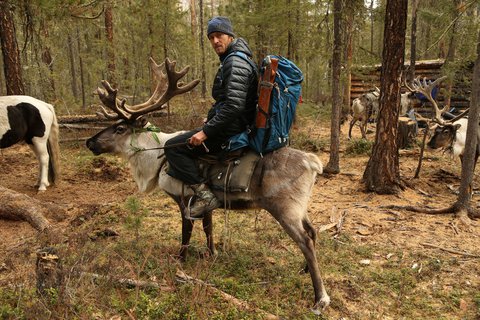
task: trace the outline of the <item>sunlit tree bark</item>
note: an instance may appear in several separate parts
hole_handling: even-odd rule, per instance
[[[379,105],[379,112],[375,143],[373,147],[372,153],[363,176],[363,180],[368,190],[381,194],[388,194],[397,193],[402,186],[399,171],[399,156],[397,142],[397,126],[400,103],[400,93],[402,72],[404,63],[405,38],[406,30],[408,0],[387,0],[385,22],[383,57],[381,73],[381,91]]]

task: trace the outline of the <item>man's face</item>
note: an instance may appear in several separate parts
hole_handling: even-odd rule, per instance
[[[225,53],[229,44],[233,41],[233,37],[229,35],[219,32],[214,32],[209,35],[209,39],[212,46],[215,51],[219,56]]]

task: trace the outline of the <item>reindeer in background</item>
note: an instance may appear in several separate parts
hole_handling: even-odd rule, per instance
[[[350,123],[348,135],[349,139],[351,139],[351,132],[353,127],[357,121],[360,121],[360,128],[363,139],[366,139],[366,134],[368,122],[373,118],[376,123],[376,118],[378,115],[379,107],[380,89],[376,86],[374,91],[368,92],[353,100],[351,109],[352,119]],[[417,99],[413,92],[406,92],[401,94],[400,111],[400,115],[406,114],[413,106]]]
[[[348,135],[351,140],[351,132],[353,127],[357,121],[360,121],[360,128],[363,139],[366,139],[366,134],[367,126],[369,121],[372,116],[376,118],[379,108],[379,98],[380,92],[379,88],[375,87],[375,90],[370,92],[365,93],[358,97],[353,100],[351,109],[352,119],[349,126],[349,130]]]
[[[167,133],[150,131],[150,125],[142,116],[163,108],[163,105],[173,97],[193,89],[200,81],[196,80],[179,87],[178,80],[188,72],[188,67],[179,72],[175,72],[175,62],[166,59],[163,65],[158,65],[151,58],[151,65],[157,79],[168,78],[166,91],[162,95],[159,80],[153,95],[147,102],[132,106],[127,105],[125,101],[117,99],[117,90],[112,88],[107,81],[102,81],[103,88],[97,90],[102,103],[116,114],[111,114],[102,108],[103,114],[111,119],[118,119],[119,121],[87,140],[87,147],[96,155],[104,153],[119,154],[128,161],[140,192],[150,192],[158,188],[163,189],[178,205],[182,219],[182,246],[179,254],[182,259],[186,257],[194,222],[185,218],[186,204],[194,193],[188,188],[184,188],[182,182],[166,174],[166,167],[159,158],[165,157],[163,149],[166,141],[181,132]],[[314,311],[318,312],[329,305],[330,299],[325,289],[317,262],[315,246],[316,238],[316,230],[310,221],[307,212],[308,204],[317,175],[322,173],[323,169],[322,163],[316,155],[291,148],[285,147],[267,154],[260,158],[254,170],[249,188],[240,192],[227,192],[224,199],[222,191],[214,191],[217,197],[232,209],[265,209],[276,219],[286,232],[296,243],[302,252],[307,262],[306,270],[310,273],[315,295]],[[212,230],[212,212],[207,212],[203,220],[203,229],[206,235],[208,248],[211,254],[215,252]],[[165,64],[166,76],[161,72]]]
[[[459,156],[462,162],[465,148],[466,134],[468,119],[464,116],[468,113],[468,109],[460,114],[449,119],[445,119],[444,115],[448,114],[449,105],[445,105],[441,110],[432,94],[435,87],[447,77],[445,76],[442,77],[437,79],[433,82],[427,82],[425,78],[421,80],[417,77],[408,88],[411,91],[421,93],[432,104],[433,112],[432,120],[435,124],[429,129],[434,131],[434,132],[430,140],[428,141],[427,146],[432,149],[437,149],[441,148],[449,151],[455,156]],[[477,132],[477,149],[475,157],[475,164],[480,153],[480,138],[480,126]]]
[[[18,95],[0,96],[0,149],[7,148],[24,140],[34,152],[39,162],[39,171],[37,181],[35,185],[39,192],[45,191],[50,184],[58,181],[59,177],[59,129],[54,108],[52,105],[45,102],[29,96]]]

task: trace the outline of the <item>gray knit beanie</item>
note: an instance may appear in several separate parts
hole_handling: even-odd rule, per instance
[[[235,36],[231,22],[228,17],[218,16],[213,18],[208,22],[207,31],[207,38],[211,33],[215,32],[219,32],[235,37]]]

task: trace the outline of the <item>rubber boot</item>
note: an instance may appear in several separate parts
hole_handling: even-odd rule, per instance
[[[194,204],[189,208],[190,217],[188,218],[191,220],[199,220],[203,219],[205,213],[213,210],[221,206],[220,202],[208,187],[206,184],[200,184],[198,185],[193,185],[190,187],[194,190],[196,199]]]

